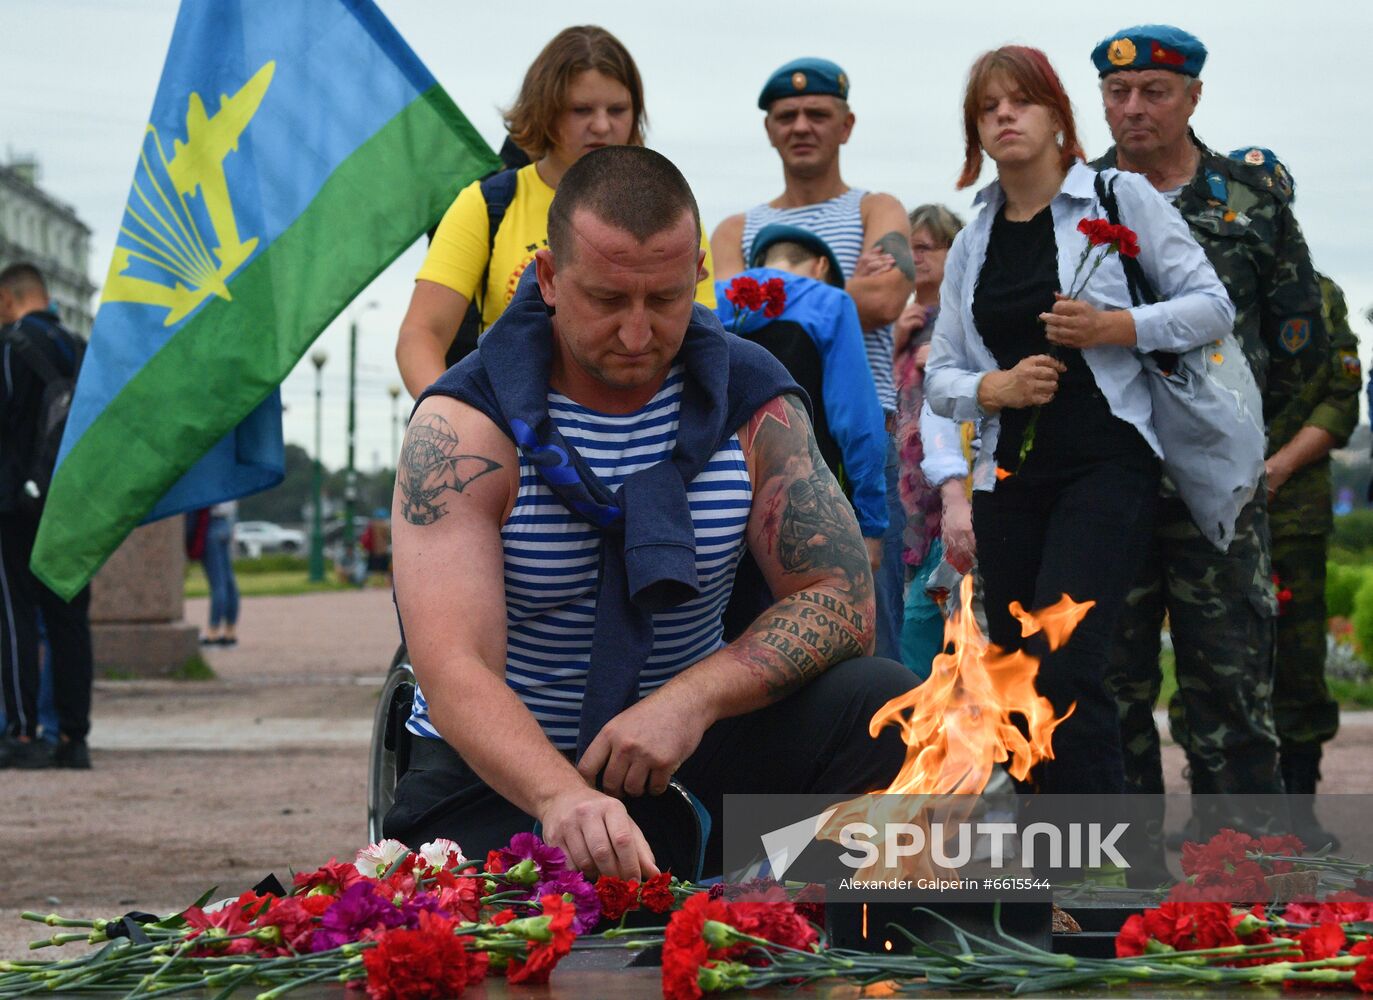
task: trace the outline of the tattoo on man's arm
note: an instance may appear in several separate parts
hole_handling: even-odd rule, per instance
[[[909,280],[913,282],[915,278],[915,272],[914,263],[908,239],[898,231],[891,231],[883,236],[877,241],[876,245],[894,258],[896,268]]]
[[[799,403],[787,398],[767,413],[772,419],[756,421],[756,459],[772,470],[771,487],[759,491],[758,502],[763,502],[762,536],[784,574],[826,573],[825,585],[796,592],[773,607],[747,630],[736,645],[736,654],[773,699],[789,694],[837,662],[863,655],[873,588],[868,556],[852,511],[823,459]]]
[[[780,698],[809,682],[833,664],[863,655],[864,647],[859,638],[866,626],[863,614],[847,601],[824,591],[802,591],[776,606],[751,626],[738,643],[740,657],[751,673],[758,678],[771,698]]]
[[[403,498],[402,514],[408,523],[418,525],[432,524],[448,512],[442,495],[448,491],[460,493],[475,480],[488,473],[503,468],[500,464],[483,456],[461,453],[456,432],[447,420],[436,414],[425,414],[411,422],[398,463],[397,486]]]

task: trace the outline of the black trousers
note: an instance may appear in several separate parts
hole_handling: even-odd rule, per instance
[[[93,667],[89,617],[90,590],[86,587],[70,602],[64,601],[31,574],[29,564],[38,523],[21,514],[0,514],[0,688],[3,692],[9,734],[34,738],[37,727],[37,703],[39,683],[38,614],[42,615],[52,653],[53,694],[61,736],[83,741],[89,732]]]
[[[886,702],[914,686],[918,678],[896,661],[866,657],[839,663],[787,698],[752,713],[723,720],[708,729],[695,753],[682,766],[674,777],[704,805],[713,820],[705,852],[705,874],[719,874],[723,868],[722,827],[723,797],[727,794],[762,793],[859,793],[887,787],[904,763],[906,748],[895,727],[887,727],[873,740],[866,731],[870,719]],[[397,784],[394,805],[384,820],[384,834],[415,847],[439,836],[457,841],[470,858],[505,845],[513,834],[531,830],[535,820],[494,792],[454,754],[448,763],[410,767]],[[649,837],[655,856],[684,854],[673,844],[656,843]]]
[[[1060,716],[1075,704],[1074,712],[1053,734],[1054,759],[1038,766],[1031,776],[1031,787],[1043,793],[1121,793],[1125,787],[1118,710],[1105,684],[1107,661],[1116,622],[1154,527],[1160,474],[1157,462],[1101,462],[1027,477],[1017,475],[1000,480],[993,491],[976,491],[973,500],[973,514],[990,640],[1005,650],[1023,650],[1041,659],[1036,686]],[[1054,605],[1065,593],[1077,602],[1096,601],[1065,645],[1050,654],[1041,633],[1025,639],[1007,607],[1015,600],[1032,612]]]

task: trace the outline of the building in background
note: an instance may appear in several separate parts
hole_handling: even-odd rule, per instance
[[[62,322],[73,332],[88,338],[93,322],[91,299],[96,287],[90,280],[87,269],[91,231],[79,218],[73,210],[38,187],[38,166],[36,160],[13,158],[8,165],[0,165],[0,268],[21,261],[32,263],[42,272]]]

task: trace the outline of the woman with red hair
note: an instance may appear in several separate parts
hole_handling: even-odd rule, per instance
[[[997,178],[976,196],[982,212],[957,237],[948,255],[927,374],[926,393],[933,412],[958,420],[981,420],[981,445],[974,473],[973,522],[984,583],[990,640],[1004,649],[1023,649],[1042,659],[1036,685],[1058,714],[1073,713],[1053,734],[1054,758],[1036,769],[1031,783],[1042,792],[1122,792],[1123,770],[1115,703],[1103,683],[1109,643],[1126,591],[1151,534],[1159,490],[1162,449],[1151,425],[1150,393],[1138,351],[1180,352],[1226,335],[1233,321],[1233,305],[1182,218],[1141,176],[1106,170],[1124,222],[1138,233],[1141,265],[1160,302],[1134,306],[1118,254],[1107,257],[1074,300],[1066,297],[1088,245],[1078,222],[1107,215],[1097,198],[1096,173],[1084,165],[1069,99],[1049,60],[1037,49],[1010,45],[980,56],[970,72],[964,103],[966,156],[959,187],[976,182],[985,156],[995,163]],[[1045,609],[1065,595],[1094,605],[1065,645],[1050,653],[1041,633],[1025,639],[1009,608],[1014,601],[1031,612]]]

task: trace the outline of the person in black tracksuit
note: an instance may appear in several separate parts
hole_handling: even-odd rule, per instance
[[[90,767],[87,745],[92,685],[92,657],[89,618],[89,586],[67,603],[31,574],[29,563],[38,526],[38,515],[23,500],[45,382],[25,361],[21,340],[42,353],[61,375],[74,375],[81,353],[81,343],[61,324],[51,307],[41,274],[29,264],[16,264],[0,272],[0,324],[5,324],[0,344],[0,689],[3,693],[7,729],[0,747],[0,768]],[[60,741],[54,750],[37,738],[38,648],[38,616],[41,611],[49,640]]]

